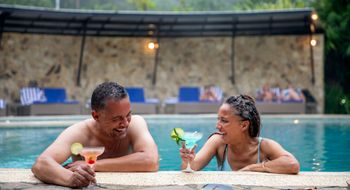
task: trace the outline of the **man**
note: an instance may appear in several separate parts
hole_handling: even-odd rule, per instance
[[[91,98],[92,118],[82,121],[71,126],[64,130],[58,137],[37,159],[32,168],[32,171],[37,178],[44,182],[70,187],[81,187],[88,186],[90,182],[96,182],[94,170],[107,172],[116,171],[123,171],[128,172],[135,171],[157,171],[159,166],[158,163],[158,154],[157,147],[153,139],[148,130],[145,120],[140,116],[132,116],[129,98],[125,88],[113,82],[106,82],[99,85],[94,91]],[[78,142],[85,146],[104,146],[105,150],[103,154],[99,156],[99,160],[95,163],[94,168],[90,168],[83,160],[79,160],[77,156],[72,156],[74,162],[64,167],[60,165],[67,160],[71,155],[70,147],[74,142]]]

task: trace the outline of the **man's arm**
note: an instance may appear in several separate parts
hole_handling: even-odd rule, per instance
[[[70,147],[77,135],[81,131],[76,126],[72,126],[63,131],[53,143],[38,157],[36,161],[32,167],[32,171],[35,176],[43,182],[72,187],[80,187],[87,186],[91,180],[93,182],[95,181],[94,174],[93,170],[87,165],[83,165],[74,171],[71,171],[62,167],[60,164],[67,160],[71,154],[70,151]],[[81,139],[75,139],[78,141]]]
[[[272,140],[268,139],[264,139],[261,146],[262,146],[263,151],[267,154],[269,160],[263,162],[258,164],[252,164],[245,167],[240,170],[243,171],[250,171],[267,172],[271,173],[288,174],[298,174],[300,169],[300,167],[299,163],[295,157],[290,153],[288,151],[284,150],[282,146],[276,142]]]
[[[137,172],[142,171],[157,171],[159,167],[158,156],[158,152],[157,147],[149,131],[146,123],[144,119],[140,116],[135,115],[132,118],[128,133],[130,133],[131,137],[131,145],[133,149],[133,153],[128,155],[116,158],[102,159],[97,161],[95,165],[95,171],[133,171]]]

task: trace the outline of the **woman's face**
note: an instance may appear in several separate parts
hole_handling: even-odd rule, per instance
[[[229,104],[224,103],[219,109],[218,114],[218,119],[216,128],[217,128],[222,136],[222,137],[226,144],[227,143],[236,137],[240,132],[241,131],[240,128],[242,122],[242,118],[234,114],[234,109],[233,111]]]

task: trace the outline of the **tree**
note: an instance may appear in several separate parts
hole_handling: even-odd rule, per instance
[[[311,0],[304,1],[304,0],[256,0],[240,0],[237,4],[233,6],[234,11],[235,10],[263,10],[280,9],[299,8],[311,7],[313,1]]]
[[[350,49],[350,0],[339,0],[335,2],[332,0],[321,0],[314,4],[321,19],[325,33],[325,55],[326,59],[325,64],[325,79],[326,89],[325,93],[327,98],[325,103],[326,107],[326,113],[346,113],[350,114],[349,110],[350,100]]]
[[[155,2],[152,0],[128,0],[129,3],[134,6],[136,10],[144,11],[151,10],[155,10],[156,6]]]
[[[0,0],[0,4],[18,5],[28,6],[32,6],[45,7],[53,8],[55,4],[54,5],[55,1],[53,0]]]

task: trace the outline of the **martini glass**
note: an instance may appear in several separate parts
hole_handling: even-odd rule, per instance
[[[93,169],[94,164],[96,163],[97,157],[101,155],[104,151],[105,149],[106,148],[102,146],[100,147],[83,147],[83,148],[80,153],[80,155],[84,156],[85,160],[86,163]],[[87,188],[92,187],[95,185],[91,184]]]
[[[191,149],[196,145],[196,142],[200,140],[203,136],[203,134],[199,132],[195,131],[196,132],[184,132],[184,135],[182,137],[183,141],[184,139],[185,141],[186,148]],[[187,173],[191,173],[195,171],[191,169],[190,162],[188,161],[187,167],[183,170],[182,171]]]

